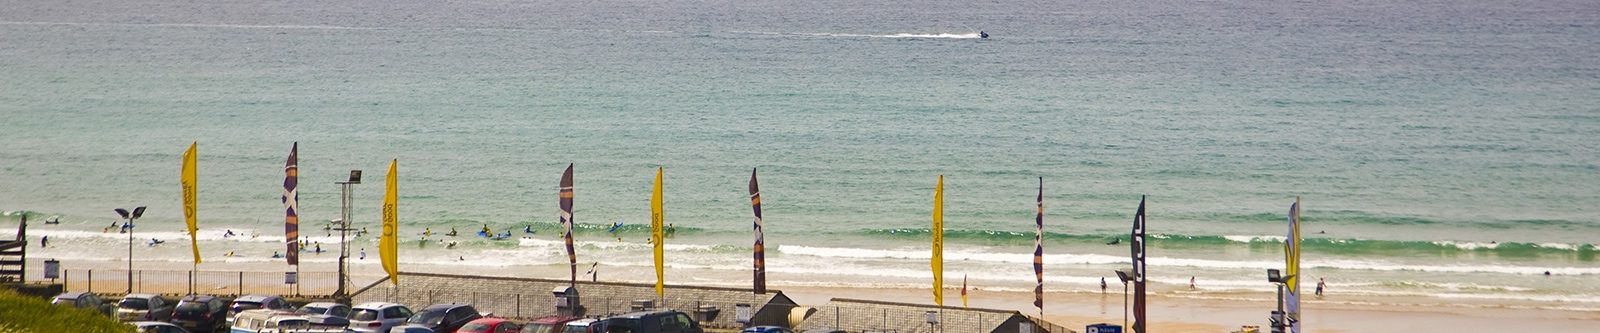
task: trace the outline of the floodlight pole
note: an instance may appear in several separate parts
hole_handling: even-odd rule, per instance
[[[334,183],[341,186],[341,210],[340,217],[335,223],[340,223],[339,230],[341,234],[340,241],[341,251],[338,262],[338,286],[335,292],[335,298],[341,298],[346,296],[347,266],[348,251],[347,234],[349,230],[350,219],[351,185],[360,184],[361,170],[352,170],[347,181],[339,182]]]

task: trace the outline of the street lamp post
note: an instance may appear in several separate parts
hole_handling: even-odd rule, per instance
[[[1123,306],[1124,310],[1124,323],[1123,327],[1126,329],[1128,325],[1128,308],[1127,304],[1128,300],[1128,284],[1133,278],[1132,274],[1123,270],[1117,270],[1116,273],[1124,286],[1124,302]]]
[[[1270,332],[1275,333],[1283,333],[1288,323],[1286,320],[1284,309],[1284,301],[1283,294],[1286,283],[1294,275],[1282,276],[1278,269],[1267,269],[1268,281],[1274,284],[1277,290],[1277,310],[1273,312],[1269,318],[1271,325]]]
[[[133,245],[133,233],[135,225],[134,222],[136,219],[141,217],[146,208],[145,206],[140,206],[135,208],[132,212],[122,208],[116,208],[115,210],[123,219],[127,220],[125,227],[128,235],[128,261],[127,282],[128,288],[127,293],[133,293],[133,286],[134,282],[133,273],[133,257],[132,253]]]
[[[362,171],[360,170],[351,170],[347,181],[339,182],[335,183],[341,186],[341,213],[339,218],[332,222],[340,224],[339,230],[341,235],[340,241],[341,251],[338,264],[338,285],[335,295],[338,297],[344,297],[346,292],[347,269],[346,264],[349,252],[346,237],[349,230],[350,218],[351,185],[360,184]]]

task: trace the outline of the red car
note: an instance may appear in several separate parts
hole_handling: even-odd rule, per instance
[[[522,327],[516,323],[500,318],[480,318],[467,323],[456,333],[517,333]]]

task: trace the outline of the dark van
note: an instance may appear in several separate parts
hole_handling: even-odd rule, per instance
[[[607,332],[612,333],[705,333],[689,315],[682,312],[670,310],[662,311],[637,312],[624,314],[607,318]]]

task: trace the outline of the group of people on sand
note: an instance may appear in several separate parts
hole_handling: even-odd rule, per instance
[[[1315,289],[1315,296],[1323,296],[1326,286],[1325,278],[1321,278],[1320,277]],[[1100,282],[1100,289],[1104,295],[1107,291],[1107,283],[1105,277],[1101,277]],[[1192,290],[1197,290],[1196,277],[1191,276],[1189,283],[1189,288]],[[1550,275],[1547,271],[1545,275]]]

